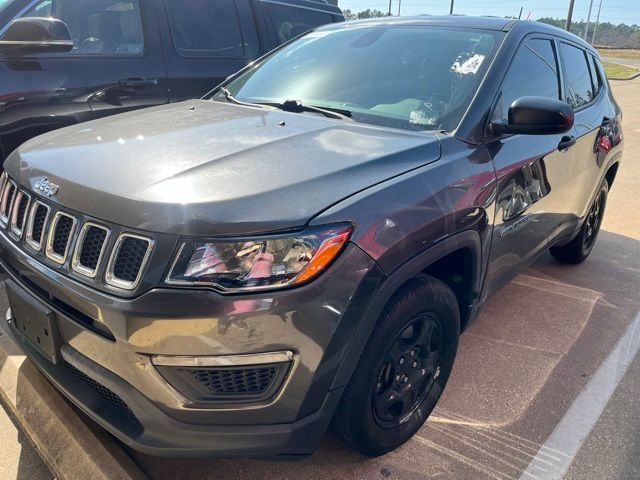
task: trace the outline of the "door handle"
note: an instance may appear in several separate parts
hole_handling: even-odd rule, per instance
[[[563,136],[559,144],[558,145],[558,150],[563,151],[567,150],[569,148],[575,144],[577,140],[575,136]]]
[[[123,79],[118,82],[119,86],[123,87],[136,88],[141,88],[148,87],[157,86],[158,82],[158,79],[133,78],[132,78]]]

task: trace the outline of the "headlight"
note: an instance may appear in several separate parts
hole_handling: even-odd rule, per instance
[[[307,230],[297,235],[286,235],[230,241],[189,241],[182,244],[165,283],[176,285],[201,285],[210,286],[223,291],[250,291],[269,288],[276,288],[305,283],[324,271],[341,251],[348,240],[352,230],[351,226],[340,225]]]

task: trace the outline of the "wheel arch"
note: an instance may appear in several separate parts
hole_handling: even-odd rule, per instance
[[[393,296],[406,282],[427,273],[443,281],[452,288],[461,307],[461,326],[467,325],[475,312],[482,282],[482,253],[480,236],[476,230],[466,230],[444,239],[410,259],[390,273],[377,291],[366,310],[365,314],[352,338],[333,382],[331,390],[342,387],[347,384],[381,313]],[[451,259],[456,257],[462,262],[457,264],[472,269],[469,275],[461,275],[462,281],[456,285],[456,279],[452,278],[447,279],[447,271],[443,267]],[[471,290],[463,293],[465,284]]]
[[[605,174],[605,178],[607,181],[609,188],[612,186],[617,174],[620,162],[617,158],[608,168]]]

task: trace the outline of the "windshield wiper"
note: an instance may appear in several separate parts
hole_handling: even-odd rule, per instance
[[[266,105],[278,108],[284,111],[297,113],[310,112],[319,113],[329,118],[340,119],[340,120],[353,121],[350,110],[339,109],[331,107],[321,107],[305,104],[298,100],[286,100],[280,103],[276,102],[271,102],[259,103],[262,105]]]
[[[253,103],[241,101],[234,97],[228,89],[224,87],[220,87],[220,91],[224,95],[225,99],[231,103],[239,105],[255,107],[264,108],[265,104],[259,103]]]

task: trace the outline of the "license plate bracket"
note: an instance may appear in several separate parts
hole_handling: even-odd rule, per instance
[[[6,280],[6,289],[13,320],[12,325],[27,342],[41,353],[53,363],[58,363],[60,357],[56,317],[54,312],[39,300],[11,280]]]

